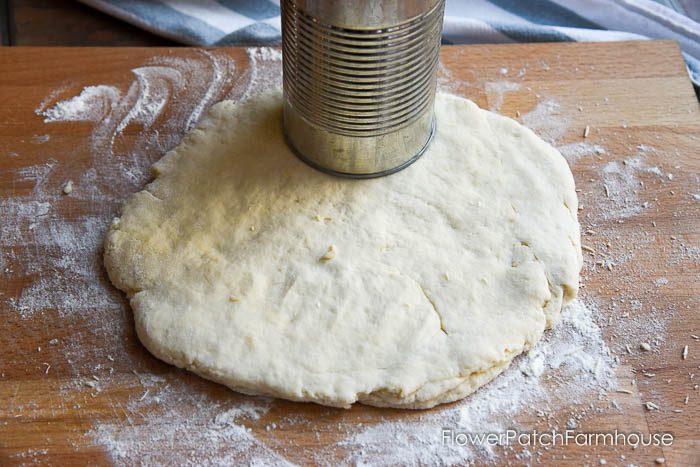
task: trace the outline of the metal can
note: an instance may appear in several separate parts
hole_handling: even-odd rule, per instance
[[[434,132],[434,102],[444,8],[444,0],[366,0],[344,1],[310,0],[282,0],[284,129],[287,142],[301,159],[316,168],[333,174],[357,178],[377,177],[398,171],[415,161],[426,149]]]

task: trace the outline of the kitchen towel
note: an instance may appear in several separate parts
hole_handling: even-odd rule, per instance
[[[700,23],[663,4],[678,5],[676,0],[660,2],[649,0],[446,0],[443,44],[572,41],[613,41],[651,39],[670,39],[678,42],[683,52],[691,78],[696,86],[700,86]],[[275,44],[280,42],[280,0],[80,0],[86,4],[157,34],[190,45],[206,46]]]

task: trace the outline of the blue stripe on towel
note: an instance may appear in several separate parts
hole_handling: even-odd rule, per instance
[[[683,52],[682,54],[685,60],[691,79],[696,87],[696,93],[700,88],[700,60],[696,59],[687,53]]]
[[[232,10],[249,18],[259,21],[275,17],[280,15],[280,7],[274,3],[267,0],[217,0],[218,3]]]
[[[544,26],[532,25],[524,26],[501,23],[490,23],[490,26],[502,34],[507,36],[517,42],[566,42],[575,41],[571,37],[557,30]]]
[[[264,23],[255,23],[233,32],[227,35],[215,43],[216,46],[233,45],[249,45],[272,44],[277,44],[281,42],[280,31],[272,26]]]
[[[140,18],[154,28],[159,30],[166,31],[173,37],[191,37],[193,43],[213,43],[221,39],[226,33],[204,22],[190,16],[184,14],[168,6],[157,1],[145,2],[137,0],[122,0],[118,2],[118,7],[123,10]]]
[[[521,0],[487,0],[491,3],[505,10],[536,24],[584,28],[591,29],[603,29],[597,24],[585,18],[570,10],[548,0],[531,0],[524,2]]]

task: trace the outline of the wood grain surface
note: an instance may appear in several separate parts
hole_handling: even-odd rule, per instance
[[[164,411],[176,409],[181,418],[193,417],[187,433],[206,429],[196,416],[209,405],[226,408],[246,403],[250,399],[156,360],[137,342],[127,300],[110,285],[101,264],[101,237],[126,198],[149,181],[147,167],[181,139],[186,127],[177,117],[185,102],[171,97],[197,87],[188,81],[181,90],[170,89],[171,99],[158,117],[152,139],[144,140],[144,125],[133,123],[105,144],[92,121],[45,123],[35,110],[78,95],[85,86],[107,84],[126,93],[135,82],[134,71],[166,59],[200,60],[208,55],[227,56],[234,65],[205,107],[225,96],[236,99],[278,82],[279,63],[265,67],[254,64],[245,49],[122,49],[0,48],[0,231],[5,233],[0,246],[0,464],[132,464],[136,459],[109,447],[110,429],[130,428],[141,434],[157,431],[170,422]],[[700,110],[677,47],[673,42],[631,42],[627,43],[452,46],[442,48],[441,88],[472,99],[481,106],[523,121],[559,147],[567,147],[581,202],[580,219],[586,247],[581,296],[597,304],[597,321],[612,354],[617,358],[617,386],[630,392],[593,394],[590,401],[576,401],[592,408],[576,429],[585,431],[628,430],[672,432],[676,441],[669,447],[559,446],[524,455],[521,449],[499,450],[497,460],[501,463],[567,465],[598,464],[602,458],[610,465],[651,465],[661,457],[669,465],[698,465],[700,452],[700,342],[692,337],[700,332]],[[332,452],[320,460],[316,453],[347,435],[339,426],[419,419],[423,413],[356,406],[347,411],[275,400],[264,416],[247,418],[244,424],[265,448],[294,463],[325,463],[334,458]],[[182,445],[188,434],[175,432],[168,441],[133,438],[139,460],[161,463],[203,463]],[[539,430],[565,425],[574,403],[561,393],[553,411],[543,418],[530,406],[505,422]],[[605,180],[605,167],[636,171],[624,196],[615,198]],[[210,449],[231,465],[251,459],[222,439],[210,439]],[[156,397],[149,404],[135,403],[171,388],[191,395],[165,408]],[[605,148],[596,152],[575,153],[581,143]],[[204,62],[189,79],[215,72]],[[67,180],[76,182],[73,195],[60,194]],[[525,118],[539,115],[537,109],[549,111],[547,121]],[[71,227],[71,233],[50,230],[62,224]],[[651,351],[639,350],[642,342],[650,342]],[[659,409],[646,410],[644,402],[651,402]],[[27,222],[27,209],[38,219]],[[372,455],[357,458],[372,463]]]
[[[75,1],[69,0],[3,0],[7,7],[7,17],[1,19],[5,21],[7,34],[5,44],[16,46],[129,46],[133,47],[176,46],[175,42],[155,35]]]

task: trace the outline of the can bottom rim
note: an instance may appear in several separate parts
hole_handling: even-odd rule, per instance
[[[400,171],[412,164],[422,156],[432,141],[436,128],[435,118],[433,117],[431,121],[431,128],[427,140],[421,149],[411,158],[397,166],[383,171],[371,173],[360,173],[342,172],[330,169],[319,164],[306,157],[295,147],[283,126],[283,131],[285,142],[297,158],[311,167],[321,172],[331,175],[353,179],[367,179],[383,177]]]

